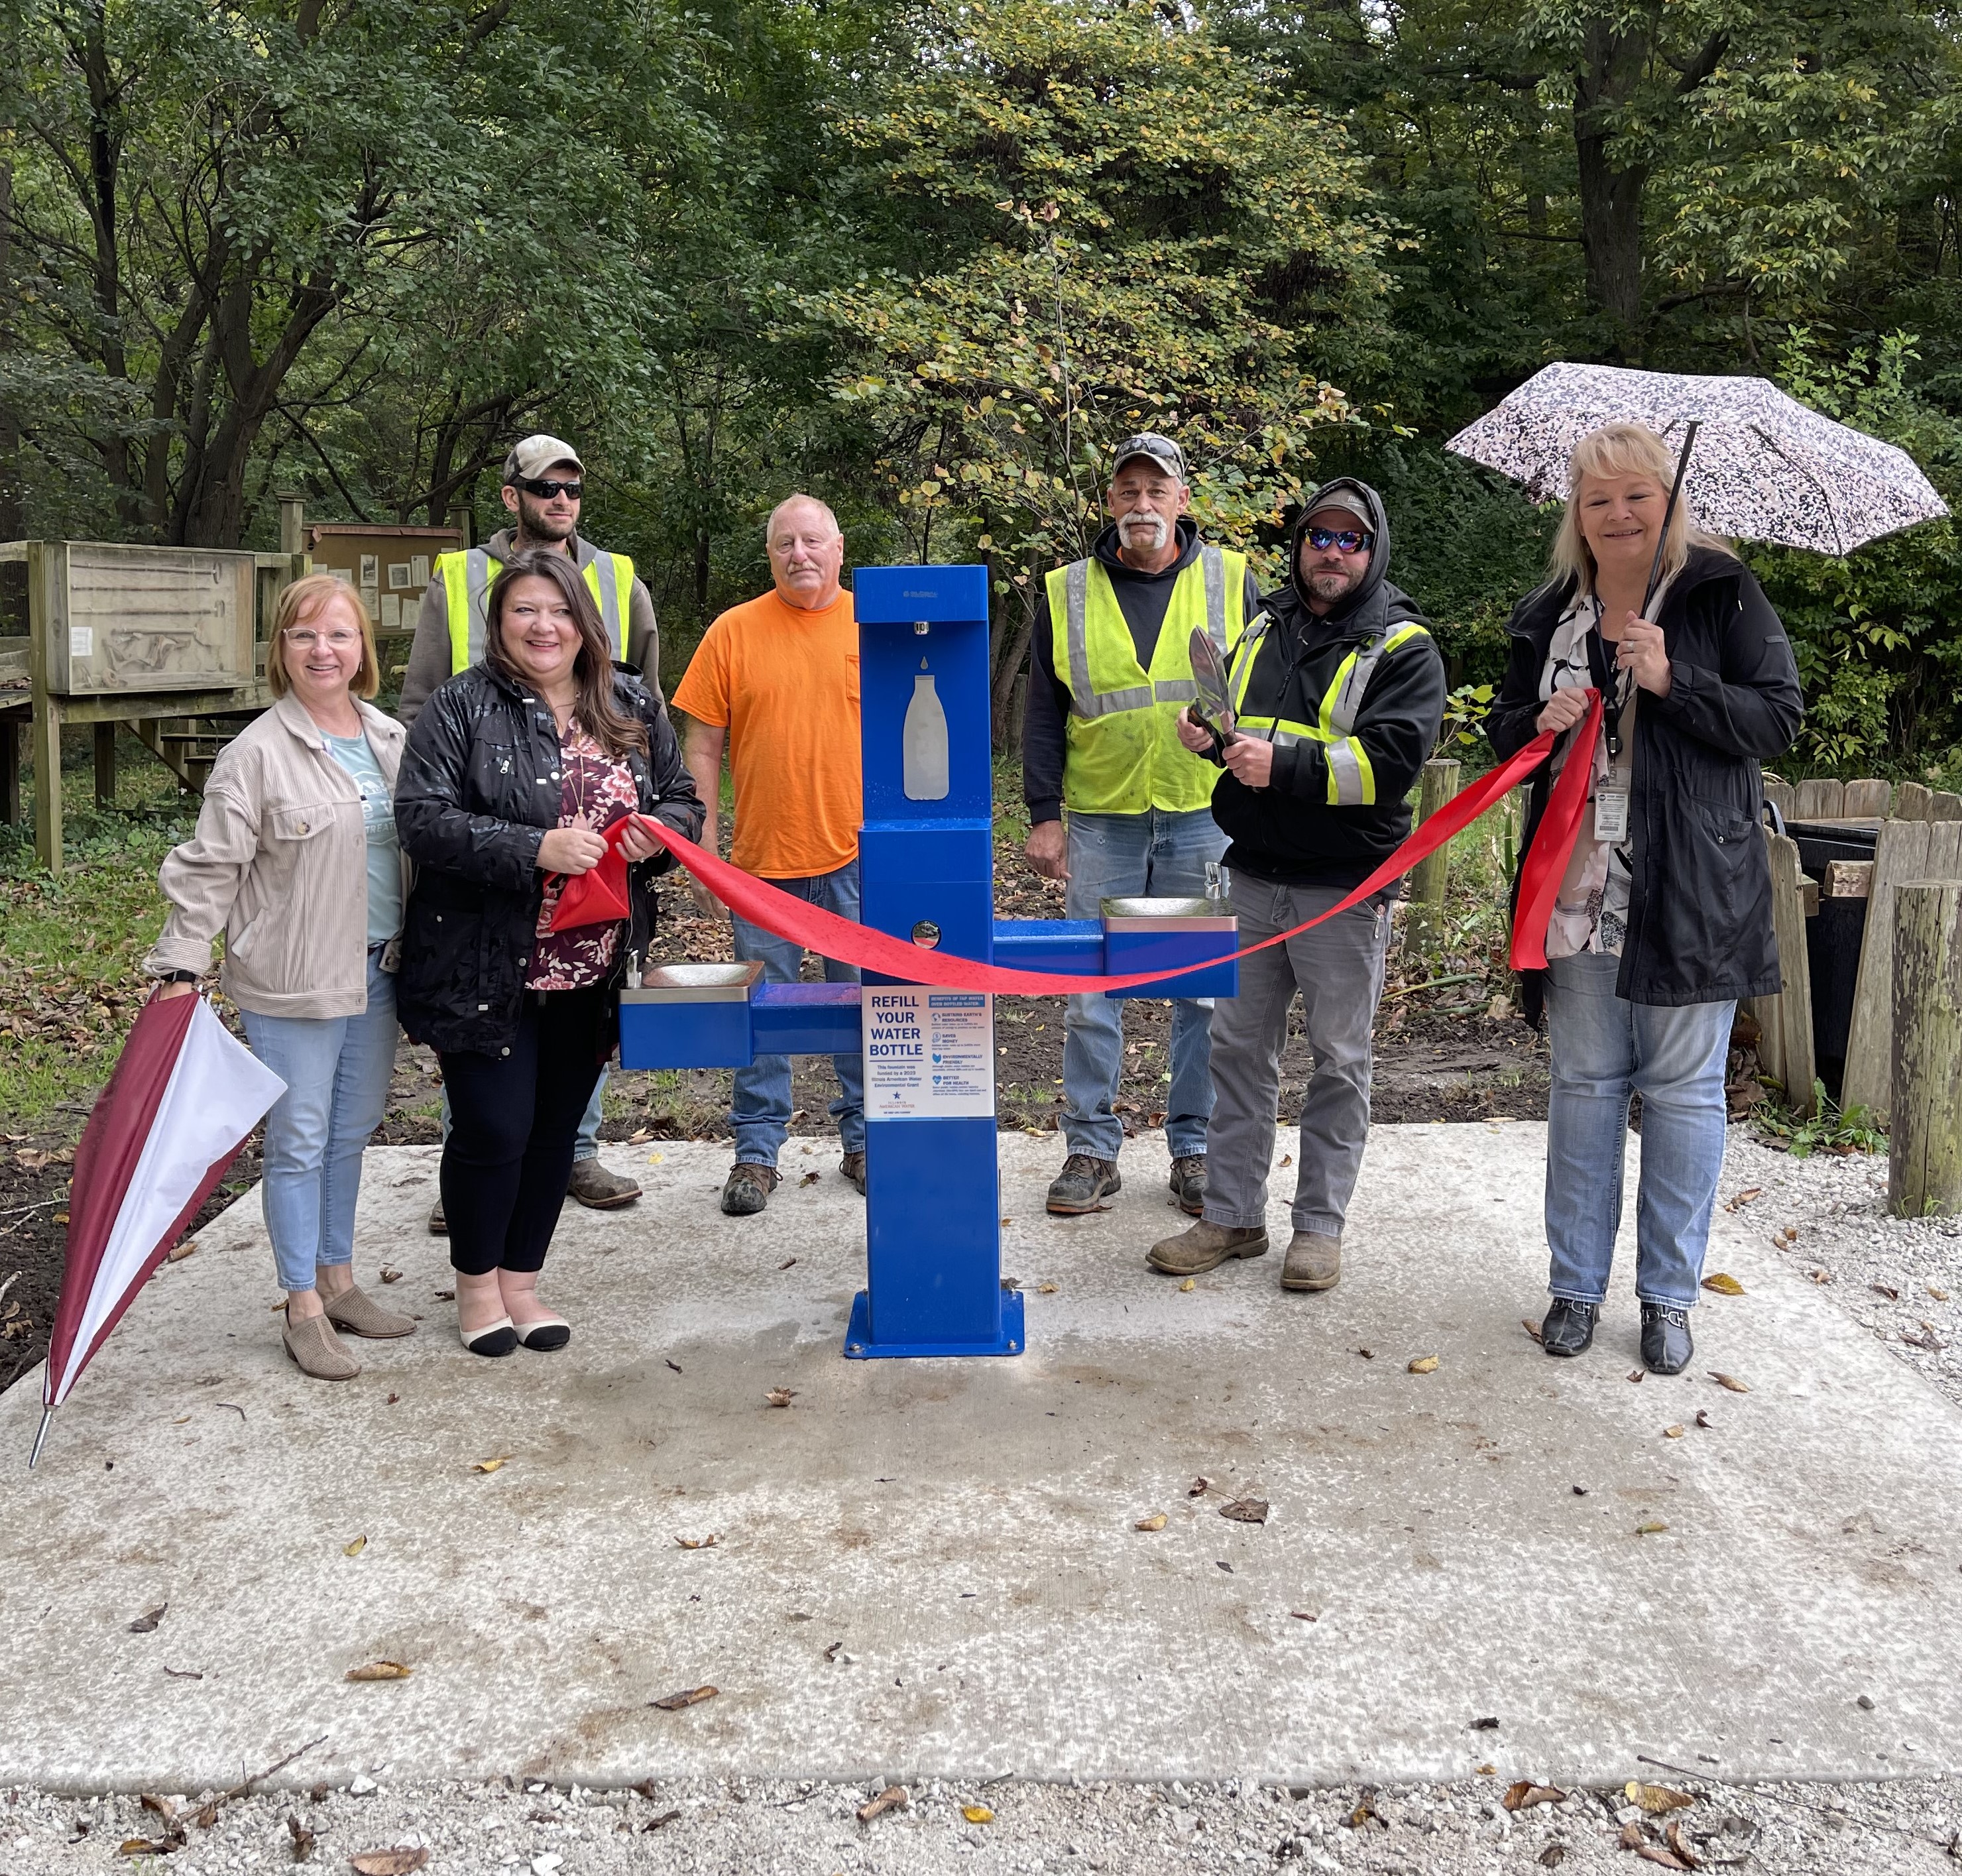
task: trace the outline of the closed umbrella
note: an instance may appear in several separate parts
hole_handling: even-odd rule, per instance
[[[66,1401],[85,1367],[218,1184],[254,1127],[286,1091],[286,1085],[231,1035],[201,995],[152,999],[139,1012],[110,1080],[92,1111],[75,1159],[64,1274],[43,1381],[43,1412],[28,1464],[37,1462],[55,1408]]]

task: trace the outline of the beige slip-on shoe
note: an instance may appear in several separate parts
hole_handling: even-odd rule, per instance
[[[312,1378],[332,1381],[350,1379],[361,1373],[360,1366],[343,1346],[324,1315],[308,1317],[296,1322],[289,1318],[283,1330],[283,1341],[287,1352],[303,1373]]]
[[[385,1309],[356,1285],[344,1292],[331,1296],[321,1292],[327,1318],[337,1328],[364,1338],[386,1339],[407,1336],[415,1332],[416,1325],[412,1318]]]

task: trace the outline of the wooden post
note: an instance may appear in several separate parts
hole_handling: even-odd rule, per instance
[[[1802,821],[1840,818],[1842,811],[1844,793],[1843,784],[1833,778],[1814,778],[1800,782],[1796,790],[1796,818]]]
[[[1764,1072],[1782,1084],[1786,1105],[1799,1115],[1812,1114],[1816,1070],[1806,921],[1798,884],[1801,868],[1797,843],[1788,837],[1773,836],[1767,828],[1765,836],[1772,885],[1772,912],[1783,987],[1777,996],[1748,999],[1750,1012],[1760,1024],[1759,1060]]]
[[[287,492],[277,495],[280,513],[280,552],[296,556],[305,552],[304,497],[299,494]]]
[[[1902,784],[1895,791],[1890,811],[1893,818],[1912,821],[1925,821],[1930,818],[1929,810],[1933,793],[1924,783],[1909,782]]]
[[[1412,872],[1408,932],[1427,937],[1435,935],[1443,925],[1448,869],[1449,844],[1420,862]],[[1456,759],[1432,759],[1424,765],[1417,820],[1420,826],[1454,797],[1460,787],[1461,765]]]
[[[1845,783],[1842,803],[1842,818],[1885,818],[1888,814],[1892,797],[1892,785],[1887,781],[1868,778]]]
[[[30,723],[30,746],[35,770],[35,842],[37,861],[53,875],[62,871],[62,821],[60,705],[48,689],[50,660],[50,583],[57,575],[46,544],[35,541],[28,545],[28,583]]]
[[[1962,1213],[1962,884],[1916,880],[1896,887],[1893,954],[1892,1083],[1889,1181],[1889,1207],[1899,1217]]]
[[[110,721],[99,722],[94,726],[94,800],[98,808],[111,809],[115,804],[117,787],[116,723]]]
[[[13,718],[0,719],[0,822],[9,826],[18,825],[21,820],[21,736],[23,726]]]

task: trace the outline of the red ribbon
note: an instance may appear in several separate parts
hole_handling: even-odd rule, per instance
[[[1173,970],[1105,976],[1065,975],[997,967],[920,946],[852,922],[772,887],[647,817],[637,817],[645,831],[669,849],[697,880],[743,919],[818,954],[905,982],[996,994],[1041,996],[1101,992],[1168,981],[1280,944],[1369,898],[1452,839],[1548,757],[1557,737],[1551,731],[1539,737],[1424,821],[1363,882],[1324,913],[1224,958],[1208,959]],[[1599,695],[1590,692],[1591,704],[1523,868],[1512,959],[1515,968],[1544,968],[1544,929],[1577,831],[1599,718]],[[607,832],[615,852],[624,821]]]

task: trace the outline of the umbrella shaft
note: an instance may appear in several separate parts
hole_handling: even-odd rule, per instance
[[[1642,607],[1642,616],[1646,618],[1660,580],[1661,564],[1673,515],[1677,506],[1689,458],[1700,427],[1700,421],[1693,420],[1686,423],[1684,443],[1666,504],[1663,521],[1653,560]]]
[[[53,1407],[44,1407],[43,1413],[34,1441],[28,1465],[30,1470],[34,1468],[40,1455],[52,1420],[53,1411]]]

